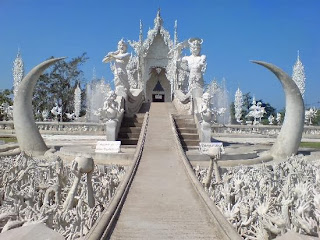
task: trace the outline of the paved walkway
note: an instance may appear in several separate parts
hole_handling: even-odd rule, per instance
[[[141,161],[114,231],[110,239],[201,239],[223,239],[219,232],[211,222],[210,214],[208,213],[201,200],[195,191],[184,169],[183,163],[179,160],[178,153],[175,147],[174,138],[169,119],[170,103],[152,103],[150,110],[150,116],[145,145]]]

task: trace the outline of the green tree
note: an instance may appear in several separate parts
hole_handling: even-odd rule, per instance
[[[7,117],[5,111],[4,113],[4,108],[7,106],[12,106],[13,104],[12,97],[13,91],[8,89],[3,89],[5,90],[0,90],[0,121],[7,120]]]
[[[316,117],[313,119],[312,120],[313,125],[320,125],[320,109],[317,109]]]
[[[268,118],[271,114],[272,115],[275,117],[276,113],[276,108],[272,107],[270,103],[266,103],[261,99],[256,102],[261,102],[262,104],[261,106],[265,108],[265,112],[266,112],[261,120],[262,120],[261,123],[265,125],[268,125],[269,123]]]
[[[33,100],[34,111],[37,119],[41,119],[41,112],[45,110],[51,110],[53,106],[57,103],[62,107],[63,117],[63,121],[68,120],[65,114],[66,112],[71,113],[74,111],[74,106],[73,101],[74,95],[74,91],[78,83],[83,81],[83,73],[79,66],[85,63],[88,58],[85,52],[82,55],[72,59],[69,61],[63,60],[59,61],[52,66],[49,71],[42,75],[38,81],[36,86],[34,95]]]
[[[230,112],[231,124],[236,124],[237,122],[236,123],[235,112],[234,101],[232,102],[231,103],[229,107],[230,107]]]
[[[245,116],[249,113],[249,109],[252,104],[252,101],[253,99],[250,92],[243,94],[243,104],[242,119],[243,120],[245,121]]]

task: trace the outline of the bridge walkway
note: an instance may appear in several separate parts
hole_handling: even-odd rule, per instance
[[[183,163],[179,158],[178,151],[175,146],[174,138],[174,134],[171,127],[169,115],[173,108],[171,103],[152,103],[150,109],[149,125],[148,126],[145,145],[140,163],[137,172],[130,189],[111,237],[111,239],[186,239],[224,239],[223,235],[218,228],[213,223],[211,216],[204,203],[195,190],[185,171]]]

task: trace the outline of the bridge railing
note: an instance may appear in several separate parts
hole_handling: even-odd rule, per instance
[[[83,134],[94,134],[101,135],[105,134],[105,123],[75,122],[35,122],[41,132],[44,133],[60,134],[64,133],[73,134],[77,134],[81,132]],[[223,134],[256,134],[270,136],[277,136],[281,129],[281,126],[273,125],[241,125],[232,124],[228,125],[212,125],[212,133]],[[13,121],[0,121],[0,133],[15,134]],[[309,126],[305,125],[303,133],[305,136],[316,137],[320,137],[320,126]]]
[[[182,147],[177,130],[175,126],[174,119],[172,115],[170,115],[170,120],[172,129],[175,135],[174,140],[180,158],[185,168],[187,174],[195,190],[199,196],[204,202],[206,206],[211,213],[214,221],[217,227],[219,227],[221,233],[224,240],[225,239],[240,240],[241,238],[240,236],[233,227],[227,220],[216,206],[202,186],[195,175],[192,167],[190,162],[187,157]]]
[[[237,125],[233,124],[235,125],[216,125],[212,126],[212,131],[213,133],[224,134],[237,134],[241,135],[246,134],[256,134],[270,136],[277,136],[281,129],[281,126],[271,125]],[[319,137],[320,139],[320,126],[304,126],[303,135],[306,136],[315,137]]]
[[[66,133],[71,134],[84,133],[101,135],[104,134],[105,130],[105,124],[103,123],[78,122],[77,122],[35,122],[38,127],[41,133],[48,133],[57,134]],[[14,134],[15,133],[14,129],[14,125],[13,121],[0,121],[0,133]]]
[[[109,239],[116,224],[117,218],[121,211],[123,205],[136,172],[141,158],[146,136],[149,118],[149,112],[147,112],[144,117],[144,120],[142,125],[140,134],[135,153],[133,157],[133,162],[126,173],[125,177],[120,184],[115,194],[112,199],[110,204],[104,211],[89,232],[85,237],[86,240]]]

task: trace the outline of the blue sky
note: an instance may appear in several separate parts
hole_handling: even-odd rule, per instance
[[[170,33],[173,39],[174,20],[178,20],[178,37],[180,41],[193,37],[199,37],[204,39],[202,53],[207,55],[207,70],[204,76],[207,82],[215,78],[220,82],[224,76],[232,99],[238,86],[243,93],[250,92],[257,98],[268,102],[279,110],[285,106],[284,94],[280,84],[274,75],[262,67],[249,62],[249,60],[261,60],[273,63],[291,75],[293,66],[297,57],[297,51],[300,50],[300,58],[305,67],[306,79],[305,103],[320,107],[320,30],[320,0],[270,0],[266,1],[258,0],[254,1],[238,0],[231,1],[221,0],[185,1],[161,0],[112,1],[56,0],[0,0],[0,89],[11,88],[12,84],[12,64],[20,47],[25,66],[26,73],[38,64],[51,56],[59,57],[64,56],[72,58],[87,52],[89,59],[82,68],[87,80],[91,80],[94,66],[97,76],[112,80],[112,76],[109,66],[100,62],[106,53],[116,49],[117,43],[122,37],[128,40],[138,40],[139,28],[139,19],[143,22],[144,38],[148,29],[153,27],[153,23],[158,7],[161,7],[161,15],[164,21],[164,26]]]

